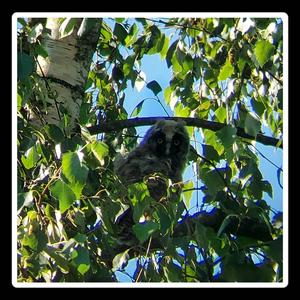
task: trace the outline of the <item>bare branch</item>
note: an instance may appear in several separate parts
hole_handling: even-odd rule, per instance
[[[91,126],[87,128],[90,134],[95,134],[108,132],[119,131],[125,128],[129,128],[141,126],[148,126],[153,124],[160,120],[170,120],[181,121],[185,122],[186,126],[190,126],[208,129],[213,131],[217,131],[221,129],[227,125],[227,124],[195,118],[173,117],[147,117],[143,118],[135,118],[123,120],[111,120],[98,125]],[[255,140],[260,143],[267,145],[283,148],[283,144],[281,142],[279,145],[279,139],[263,135],[264,134],[257,134],[256,137],[247,134],[243,128],[237,126],[237,136],[251,140]]]

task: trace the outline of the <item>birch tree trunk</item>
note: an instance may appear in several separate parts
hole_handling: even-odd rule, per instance
[[[49,55],[45,58],[39,55],[37,58],[37,73],[41,76],[40,87],[43,91],[39,94],[45,98],[38,100],[42,100],[43,105],[38,113],[30,112],[31,119],[35,124],[42,123],[59,125],[63,121],[65,126],[67,135],[74,130],[79,113],[80,108],[84,95],[84,89],[91,63],[93,54],[95,51],[99,35],[100,19],[93,19],[94,26],[85,32],[82,32],[82,24],[87,20],[79,19],[75,20],[75,24],[70,34],[63,36],[60,29],[61,25],[61,19],[57,18],[48,18],[44,27],[49,30],[50,34],[43,34],[41,44]]]

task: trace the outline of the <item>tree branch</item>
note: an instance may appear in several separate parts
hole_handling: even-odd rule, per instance
[[[247,216],[243,217],[237,222],[237,219],[232,219],[223,232],[234,234],[239,236],[243,236],[264,241],[269,241],[273,240],[270,229],[267,224],[257,219],[254,219]],[[210,227],[216,232],[218,232],[223,222],[227,215],[221,210],[216,208],[210,213],[204,212],[198,213],[192,216],[188,216],[184,218],[185,219],[176,225],[173,236],[174,237],[186,236],[188,232],[188,228],[193,228],[197,222],[205,226]]]
[[[186,126],[190,126],[208,129],[213,131],[217,131],[221,129],[228,124],[210,121],[197,118],[171,117],[146,117],[144,118],[136,118],[121,120],[108,121],[98,125],[91,126],[87,128],[90,134],[95,134],[108,132],[119,131],[125,128],[129,128],[133,127],[154,125],[153,124],[160,120],[166,120],[185,121]],[[256,137],[247,134],[243,128],[237,126],[237,136],[251,140],[255,140],[260,143],[265,144],[263,145],[277,146],[283,148],[283,144],[282,143],[278,146],[279,142],[279,139],[263,135],[264,134],[257,134]]]

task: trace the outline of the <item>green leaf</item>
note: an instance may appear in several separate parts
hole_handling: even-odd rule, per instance
[[[183,189],[184,193],[183,194],[186,206],[188,207],[190,206],[190,202],[192,197],[194,185],[194,182],[191,180],[190,180],[184,184]],[[186,190],[188,191],[185,191]]]
[[[78,272],[82,275],[84,275],[90,268],[90,261],[88,249],[85,248],[80,245],[78,245],[76,249],[74,249],[72,253],[72,257],[73,261],[77,267]]]
[[[35,49],[36,53],[44,58],[48,57],[48,53],[45,48],[41,45],[40,44],[36,44],[35,47]]]
[[[129,33],[125,39],[125,43],[126,47],[129,47],[130,46],[136,41],[138,33],[138,27],[135,22],[130,28]]]
[[[123,66],[123,72],[124,76],[128,76],[133,71],[133,67],[135,60],[135,56],[133,55],[128,56],[124,61]]]
[[[25,79],[33,72],[34,68],[34,61],[32,57],[27,54],[23,52],[22,53],[18,53],[17,60],[18,74],[18,78],[19,80],[23,80]]]
[[[113,260],[112,265],[113,263],[113,269],[112,267],[113,272],[118,271],[116,270],[124,269],[127,265],[130,258],[128,253],[130,249],[127,249],[127,250],[123,252],[116,255]]]
[[[146,184],[138,182],[139,183],[136,183],[128,185],[128,192],[130,196],[130,199],[134,207],[135,205],[136,207],[137,203],[144,201],[144,200],[148,195],[149,197],[149,192]]]
[[[54,248],[48,246],[44,249],[43,249],[55,262],[64,272],[69,272],[69,262],[61,255],[56,253],[54,249]]]
[[[206,98],[202,98],[204,99],[201,99],[201,104],[198,106],[198,110],[201,111],[206,111],[210,109],[211,105],[211,100]]]
[[[30,235],[28,234],[24,235],[23,239],[22,240],[22,245],[27,246],[29,246],[31,249],[36,251],[37,249],[38,244],[38,240],[35,235],[36,234],[32,233]]]
[[[221,225],[218,231],[217,236],[219,237],[224,233],[231,229],[232,227],[234,228],[238,228],[240,222],[240,218],[236,215],[232,214],[228,215],[227,215],[224,220],[223,220]]]
[[[17,21],[19,23],[24,27],[28,26],[27,25],[27,23],[24,18],[18,18]]]
[[[22,105],[22,97],[18,92],[17,97],[17,110],[19,111],[21,109]]]
[[[63,38],[69,35],[71,35],[76,24],[78,19],[76,18],[66,18],[62,23],[60,26],[59,30],[60,34],[60,38]]]
[[[94,141],[91,146],[91,149],[94,155],[100,163],[102,167],[103,166],[105,162],[104,163],[104,158],[108,156],[109,152],[109,148],[108,145],[101,141]]]
[[[69,152],[62,155],[62,170],[63,174],[71,183],[76,182],[83,184],[86,182],[87,175],[88,173],[88,168],[83,165],[81,165],[79,158],[76,152]]]
[[[255,117],[250,113],[247,113],[245,120],[245,132],[250,135],[255,137],[259,132],[261,128],[261,122]]]
[[[155,210],[154,215],[159,223],[160,225],[160,232],[162,235],[166,235],[168,233],[170,228],[172,224],[172,220],[171,219],[168,211],[167,211],[166,207],[162,206],[158,206]]]
[[[160,55],[161,59],[165,59],[168,49],[169,43],[169,37],[167,36],[164,35],[166,34],[162,34],[162,39],[164,39],[164,43],[161,50],[160,51]]]
[[[262,40],[260,40],[256,42],[254,49],[254,54],[260,66],[263,67],[268,60],[270,59],[273,54],[275,50],[275,47],[268,41]]]
[[[187,54],[186,54],[183,60],[182,64],[184,72],[186,73],[192,70],[193,70],[193,64],[194,62],[192,57],[189,53]]]
[[[178,40],[177,40],[173,42],[167,51],[166,56],[166,61],[169,69],[172,64],[172,62],[171,61],[177,46],[178,42]]]
[[[122,23],[125,19],[126,18],[115,18],[114,20],[118,23]]]
[[[123,43],[128,34],[126,30],[123,25],[122,25],[118,23],[116,23],[114,28],[113,33],[121,43]]]
[[[133,117],[137,117],[140,113],[142,109],[143,104],[145,100],[141,100],[143,101],[139,102],[137,106],[135,107],[130,116]]]
[[[26,169],[30,169],[34,167],[38,161],[40,157],[39,153],[37,151],[36,146],[33,146],[26,151],[25,155],[22,155],[21,160],[23,164]]]
[[[182,65],[180,60],[181,58],[182,55],[183,57],[182,51],[178,50],[178,48],[176,48],[174,53],[171,59],[172,67],[174,73],[180,73],[182,70]]]
[[[22,193],[18,193],[17,198],[17,205],[18,213],[20,212],[23,207],[27,207],[32,205],[34,200],[32,191],[28,191],[30,192]]]
[[[264,180],[253,180],[249,186],[248,189],[250,194],[256,199],[262,199],[263,194],[261,193],[266,192],[271,198],[273,197],[273,193],[271,184],[268,181]]]
[[[65,138],[63,133],[61,129],[57,126],[53,124],[49,124],[44,127],[44,129],[45,131],[51,140],[54,141],[55,144],[58,144],[62,142]]]
[[[154,80],[150,82],[145,86],[149,89],[156,95],[162,91],[162,89],[160,85],[159,85],[157,81]]]
[[[60,179],[55,182],[55,184],[50,187],[50,189],[52,196],[59,200],[59,208],[61,212],[62,213],[63,213],[73,204],[76,199],[75,195],[70,187],[65,183],[61,180]]]
[[[218,153],[221,156],[224,151],[224,147],[222,143],[220,143],[216,134],[216,132],[212,132],[214,131],[203,129],[205,140],[205,144],[207,144],[213,146],[214,148]]]
[[[262,247],[267,256],[273,259],[277,262],[279,263],[282,262],[283,250],[283,240],[282,236],[281,236],[277,238],[277,239],[270,242],[266,245]]]
[[[250,102],[252,107],[254,111],[258,116],[262,117],[265,110],[265,105],[260,101],[254,100],[256,99],[251,98]]]
[[[171,95],[174,90],[172,86],[168,86],[164,91],[164,97],[167,104],[169,105],[171,99]]]
[[[185,108],[181,102],[178,102],[175,107],[175,116],[180,117],[189,117],[190,115],[190,108],[186,106]]]
[[[222,178],[223,178],[224,174],[221,174],[225,172],[221,172],[220,169],[218,173],[215,169],[212,170],[207,168],[203,168],[202,171],[201,178],[205,184],[207,188],[207,192],[212,196],[214,197],[217,193],[218,192],[222,190],[225,186],[225,184]]]
[[[149,49],[146,53],[149,55],[156,54],[154,53],[160,52],[160,51],[163,46],[163,42],[161,39],[161,33],[157,26],[153,25],[150,28],[151,34],[150,38],[147,44],[147,48]]]
[[[218,80],[221,81],[225,80],[233,74],[234,70],[234,68],[228,59],[227,59],[225,64],[224,65],[221,69],[218,77]]]
[[[147,222],[135,224],[132,228],[135,235],[137,237],[141,244],[145,242],[155,231],[159,229],[159,224],[156,223],[152,221],[145,221]]]
[[[227,113],[226,112],[226,108],[222,106],[223,107],[219,107],[217,110],[216,108],[215,115],[217,118],[219,122],[223,123],[225,122]]]
[[[230,125],[227,125],[224,127],[216,133],[216,135],[221,141],[225,148],[228,148],[232,146],[236,139],[236,137],[237,129],[234,127]]]
[[[46,233],[40,230],[39,229],[36,233],[36,237],[38,242],[37,245],[36,249],[37,253],[38,253],[44,250],[44,249],[48,242],[48,239]]]
[[[180,267],[176,265],[172,262],[170,262],[167,266],[163,266],[164,275],[165,275],[168,282],[182,282],[182,271]]]
[[[272,265],[268,263],[260,264],[259,266],[254,264],[241,253],[234,253],[225,255],[223,262],[223,272],[221,276],[225,281],[230,282],[271,282],[274,280],[275,272],[272,267]]]
[[[272,186],[269,181],[266,180],[262,180],[261,182],[263,189],[263,191],[267,193],[271,199],[272,197],[273,199],[273,191]]]
[[[84,244],[86,242],[87,238],[87,236],[85,234],[77,233],[75,237],[74,235],[74,239],[77,243],[81,244]]]
[[[218,153],[213,146],[204,144],[202,144],[203,153],[204,157],[208,159],[208,160],[215,161],[219,161],[220,158]]]

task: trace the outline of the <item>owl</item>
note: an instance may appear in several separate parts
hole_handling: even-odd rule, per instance
[[[167,187],[163,179],[158,176],[148,177],[154,174],[161,174],[172,180],[172,184],[182,182],[182,174],[186,164],[189,151],[189,136],[183,123],[170,120],[160,120],[147,131],[141,143],[133,150],[124,157],[120,157],[115,160],[114,168],[116,173],[125,184],[129,184],[143,181],[147,175],[148,178],[147,185],[151,196],[157,200],[159,200],[165,193],[159,191]]]
[[[182,178],[182,174],[186,164],[189,151],[189,136],[183,123],[170,120],[161,120],[151,127],[146,133],[141,143],[133,150],[124,157],[119,156],[114,163],[115,172],[119,177],[125,186],[133,183],[142,182],[146,183],[150,196],[156,201],[161,201],[167,198],[169,184],[166,180],[166,178],[170,179],[173,184],[177,186],[172,193],[170,199],[174,198],[178,199],[180,194]],[[117,242],[121,245],[131,246],[137,243],[136,238],[132,231],[133,219],[133,211],[130,206],[116,221],[119,231]],[[143,217],[151,217],[151,212],[145,211]]]

